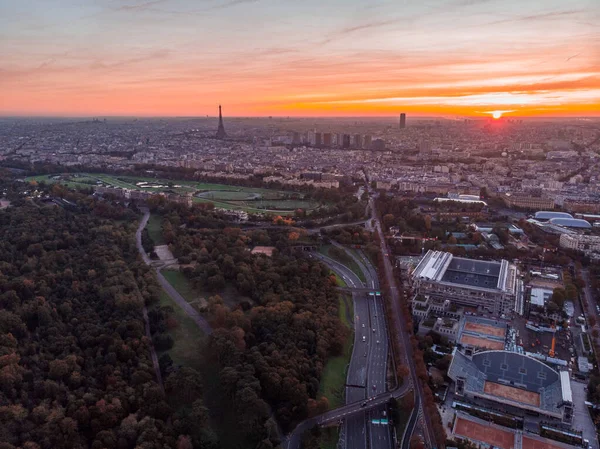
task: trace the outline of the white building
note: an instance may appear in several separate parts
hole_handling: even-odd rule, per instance
[[[585,235],[573,234],[575,235],[567,234],[562,234],[559,241],[560,247],[585,252],[600,252],[600,236]]]

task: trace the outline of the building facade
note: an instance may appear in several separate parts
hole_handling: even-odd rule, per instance
[[[559,243],[560,247],[584,252],[600,252],[600,236],[586,235],[578,235],[562,234],[560,238]]]

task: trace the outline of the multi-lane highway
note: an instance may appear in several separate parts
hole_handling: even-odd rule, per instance
[[[355,337],[353,355],[348,369],[346,393],[346,402],[349,403],[375,397],[387,390],[387,364],[389,347],[383,300],[378,291],[379,285],[376,271],[370,262],[362,253],[358,254],[333,241],[334,245],[344,250],[355,262],[364,275],[366,282],[359,284],[374,289],[369,292],[353,293],[355,320]],[[359,413],[344,420],[344,431],[341,434],[347,449],[356,449],[368,447],[375,449],[388,449],[392,447],[390,426],[381,423],[381,419],[387,420],[386,406],[382,405],[365,413]],[[330,260],[320,259],[329,264]],[[354,282],[353,287],[360,287]],[[340,268],[338,263],[335,267]]]

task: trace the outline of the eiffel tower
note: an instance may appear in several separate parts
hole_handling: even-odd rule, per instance
[[[219,122],[218,129],[216,134],[216,138],[219,139],[223,139],[227,137],[227,135],[224,128],[221,110],[221,105],[219,105]]]

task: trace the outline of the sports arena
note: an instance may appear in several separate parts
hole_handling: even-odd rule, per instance
[[[457,305],[477,308],[480,312],[489,313],[495,316],[508,315],[515,311],[522,313],[523,286],[516,266],[505,260],[499,261],[486,261],[455,257],[450,253],[430,250],[419,263],[412,274],[412,282],[418,294],[441,300],[448,300]]]
[[[482,351],[467,356],[455,348],[448,375],[455,383],[455,395],[460,396],[485,399],[502,404],[560,419],[566,424],[571,424],[573,419],[573,401],[568,371],[558,372],[538,360],[517,352],[498,350]]]

